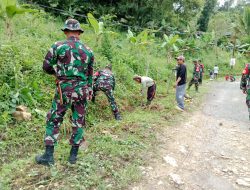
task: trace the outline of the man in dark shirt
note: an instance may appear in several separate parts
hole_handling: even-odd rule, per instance
[[[186,80],[187,74],[185,62],[185,57],[183,56],[179,56],[175,59],[177,59],[177,65],[178,63],[176,78],[175,89],[176,87],[176,98],[177,104],[176,109],[178,109],[180,111],[184,111],[184,99],[186,84]]]

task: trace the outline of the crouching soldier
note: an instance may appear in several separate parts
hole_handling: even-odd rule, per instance
[[[60,125],[62,124],[64,115],[68,109],[72,109],[72,132],[70,140],[70,144],[72,145],[69,158],[69,163],[73,164],[76,163],[79,146],[82,143],[83,139],[85,123],[85,119],[87,100],[91,98],[92,90],[93,65],[94,61],[94,57],[91,49],[84,45],[79,38],[81,33],[83,32],[78,21],[74,19],[68,19],[62,29],[67,38],[66,40],[57,42],[50,49],[45,58],[43,65],[43,70],[47,73],[55,76],[57,81],[57,86],[54,98],[52,102],[52,107],[47,116],[45,138],[44,140],[46,149],[44,154],[36,156],[35,161],[36,159],[37,164],[48,165],[54,165],[54,147],[57,143]]]
[[[240,87],[242,90],[245,95],[246,93],[246,103],[248,107],[249,115],[249,121],[250,119],[250,62],[249,65],[248,63],[242,73],[241,84],[240,82]]]
[[[116,120],[120,120],[122,119],[118,109],[118,107],[115,101],[114,95],[115,83],[115,78],[112,72],[112,67],[111,65],[107,65],[105,68],[105,69],[99,71],[94,74],[94,82],[93,93],[92,102],[95,102],[95,99],[97,91],[103,91],[107,97]]]
[[[154,98],[156,93],[156,85],[153,79],[149,77],[143,76],[135,76],[133,79],[133,80],[142,85],[141,94],[144,95],[145,93],[146,88],[147,90],[147,102],[146,104],[147,106],[151,104],[151,102]]]

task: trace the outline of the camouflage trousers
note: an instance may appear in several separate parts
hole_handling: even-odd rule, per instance
[[[59,135],[59,130],[60,126],[63,122],[63,118],[67,110],[71,108],[72,114],[71,118],[72,126],[72,132],[70,140],[70,144],[73,146],[78,146],[82,143],[84,134],[85,121],[85,117],[87,105],[88,88],[87,86],[83,87],[79,87],[79,85],[76,89],[73,85],[69,86],[65,85],[67,86],[62,87],[62,94],[63,104],[60,103],[60,95],[58,89],[56,91],[55,96],[52,103],[52,109],[48,112],[47,117],[46,123],[45,144],[47,146],[53,146],[57,144],[57,140]]]
[[[199,84],[202,84],[203,78],[203,73],[201,73],[200,76],[199,81],[198,79]]]
[[[190,87],[194,84],[195,84],[195,88],[197,92],[198,91],[199,83],[198,79],[196,79],[192,78],[188,85],[188,89],[190,89]]]
[[[107,97],[110,104],[112,110],[115,116],[118,112],[119,113],[118,107],[114,97],[113,89],[111,88],[112,87],[108,88],[104,86],[94,85],[93,92],[93,96],[94,100],[97,92],[98,91],[103,91]]]
[[[248,93],[246,99],[246,103],[248,108],[249,116],[249,121],[250,119],[250,90],[249,88]]]

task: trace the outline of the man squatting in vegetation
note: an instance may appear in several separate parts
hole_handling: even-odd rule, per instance
[[[240,86],[241,90],[242,88],[243,93],[247,95],[246,98],[246,103],[248,107],[249,115],[249,121],[250,119],[250,63],[248,63],[243,71],[242,74]]]
[[[95,98],[97,91],[103,91],[107,97],[116,120],[121,120],[121,117],[119,112],[118,107],[115,101],[114,95],[115,83],[115,78],[112,72],[112,65],[107,65],[105,68],[105,69],[99,71],[94,74],[94,80],[93,93],[92,102],[95,102]]]
[[[186,84],[186,80],[187,74],[185,62],[185,57],[183,56],[179,56],[176,58],[178,66],[176,68],[176,82],[174,87],[176,88],[176,98],[177,104],[176,108],[181,111],[184,111],[184,100]]]
[[[38,155],[35,159],[38,164],[47,165],[54,164],[54,146],[56,145],[59,134],[59,128],[63,121],[63,118],[68,108],[72,109],[72,134],[70,140],[72,147],[70,152],[69,163],[73,164],[76,163],[79,146],[83,140],[85,121],[86,108],[87,104],[87,99],[91,99],[92,93],[92,82],[93,72],[94,56],[91,49],[82,43],[79,38],[80,34],[84,32],[77,20],[73,19],[68,19],[62,29],[68,40],[56,42],[50,49],[45,58],[43,65],[43,70],[47,73],[56,76],[57,86],[51,109],[47,115],[45,138],[45,153],[42,155]]]
[[[198,60],[195,60],[193,61],[194,65],[193,76],[190,82],[189,83],[187,91],[188,90],[189,90],[192,85],[195,84],[195,89],[197,93],[198,91],[199,84],[200,74],[200,65],[198,64]]]
[[[152,78],[144,76],[135,76],[134,75],[133,80],[142,85],[141,94],[143,97],[145,93],[146,88],[147,90],[147,102],[146,104],[147,106],[151,104],[151,102],[154,98],[156,93],[156,86],[155,82]]]

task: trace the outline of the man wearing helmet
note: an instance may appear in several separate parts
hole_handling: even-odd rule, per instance
[[[47,54],[43,63],[43,70],[48,74],[56,76],[56,82],[57,86],[51,109],[47,114],[45,138],[44,140],[46,149],[44,154],[36,156],[35,161],[36,159],[37,164],[48,165],[54,164],[54,147],[57,143],[60,125],[62,124],[64,115],[69,108],[72,110],[72,134],[70,139],[70,143],[72,147],[70,153],[69,162],[72,164],[76,163],[79,146],[82,142],[84,133],[87,99],[91,99],[92,93],[92,84],[93,72],[94,56],[92,50],[80,41],[79,37],[84,31],[81,29],[80,24],[76,19],[68,19],[62,29],[67,39],[63,41],[56,42],[50,49]]]

